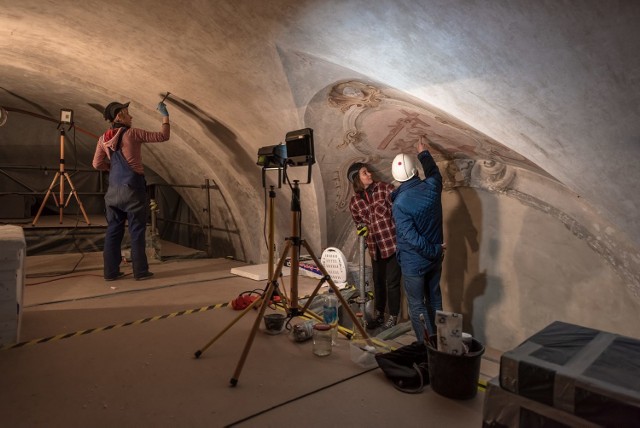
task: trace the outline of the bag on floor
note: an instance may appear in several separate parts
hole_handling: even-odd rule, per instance
[[[415,342],[415,343],[401,347],[393,351],[386,353],[379,353],[375,355],[376,361],[386,376],[398,390],[407,393],[418,393],[422,391],[425,385],[429,385],[428,364],[428,358],[427,349],[424,343]]]

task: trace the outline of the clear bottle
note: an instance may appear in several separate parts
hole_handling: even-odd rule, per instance
[[[331,287],[328,292],[324,297],[323,306],[323,319],[324,323],[330,326],[331,330],[331,345],[336,346],[337,344],[338,320],[338,300]]]
[[[318,356],[327,356],[331,354],[332,349],[331,328],[329,325],[322,323],[316,323],[313,328],[313,353]]]
[[[354,324],[351,340],[353,341],[364,340],[364,338],[356,326]],[[356,316],[356,321],[363,329],[365,328],[364,323],[364,316],[362,312],[358,312],[354,315]]]

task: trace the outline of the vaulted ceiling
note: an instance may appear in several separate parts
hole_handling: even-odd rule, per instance
[[[632,288],[637,295],[640,236],[639,154],[640,150],[640,6],[637,2],[585,1],[504,2],[391,0],[307,1],[276,0],[200,1],[111,1],[57,2],[0,0],[0,103],[9,115],[0,132],[2,163],[24,164],[43,143],[42,135],[54,135],[60,108],[74,109],[78,143],[77,162],[89,167],[97,137],[105,128],[100,109],[111,101],[130,101],[135,126],[155,130],[161,121],[154,107],[166,93],[172,124],[172,140],[144,150],[145,164],[168,183],[200,183],[206,178],[214,180],[220,192],[217,218],[240,234],[230,242],[247,261],[265,259],[264,246],[253,244],[254,237],[262,235],[264,199],[260,168],[255,165],[258,148],[282,142],[287,131],[313,127],[317,160],[310,185],[302,185],[303,231],[317,249],[346,240],[349,218],[344,205],[349,189],[343,175],[350,162],[360,159],[371,163],[383,178],[390,178],[389,162],[398,151],[412,152],[416,129],[425,131],[435,140],[437,159],[454,169],[448,181],[504,191],[503,172],[465,173],[465,162],[483,162],[485,172],[497,164],[520,172],[520,183],[535,183],[536,200],[561,211],[567,198],[581,201],[573,217],[584,215],[581,222],[616,261],[637,282]],[[287,236],[289,225],[288,192],[281,192],[277,223]],[[194,196],[185,191],[185,200],[195,207]],[[290,172],[304,182],[306,171]]]

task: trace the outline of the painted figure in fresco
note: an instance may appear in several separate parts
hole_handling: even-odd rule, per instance
[[[390,196],[394,188],[391,184],[375,180],[366,164],[358,162],[351,165],[346,176],[352,184],[355,193],[350,200],[350,211],[359,233],[365,236],[372,264],[374,291],[374,311],[373,319],[367,322],[367,328],[372,329],[382,326],[386,329],[392,327],[397,324],[399,315],[401,294],[400,285],[401,275],[396,256],[396,233],[391,211],[391,201]],[[385,315],[387,304],[389,311],[388,317],[385,322]]]
[[[397,257],[402,273],[412,326],[419,342],[424,341],[424,328],[419,315],[425,318],[429,335],[433,335],[435,330],[435,312],[442,309],[442,297],[440,285],[443,258],[446,245],[443,241],[443,222],[441,196],[442,190],[442,178],[436,163],[427,148],[427,137],[421,134],[417,143],[418,159],[422,166],[425,176],[424,180],[420,180],[416,166],[415,156],[401,153],[395,157],[392,166],[392,174],[395,180],[400,182],[400,186],[392,192],[391,198],[393,202],[392,211],[397,233]]]

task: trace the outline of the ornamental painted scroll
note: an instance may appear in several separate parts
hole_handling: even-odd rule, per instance
[[[333,86],[330,92],[328,99],[329,105],[333,107],[338,108],[344,113],[352,107],[361,108],[374,108],[378,106],[384,96],[379,88],[356,81],[347,81]]]
[[[506,190],[513,181],[515,174],[514,169],[505,164],[496,161],[492,159],[476,161],[472,169],[470,185],[476,187],[498,192]]]

